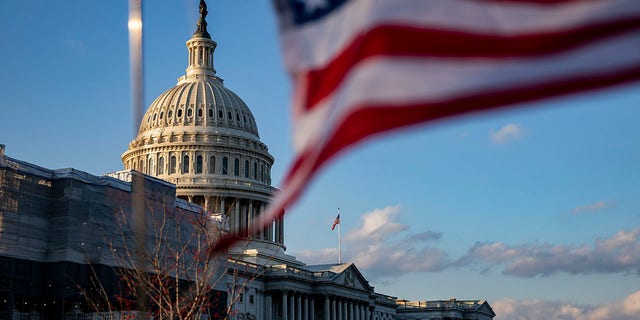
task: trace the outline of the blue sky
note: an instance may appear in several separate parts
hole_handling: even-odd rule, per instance
[[[510,319],[517,313],[535,318],[600,319],[631,319],[640,314],[640,131],[640,87],[637,83],[605,91],[545,101],[506,111],[463,117],[406,130],[369,141],[334,160],[317,178],[296,206],[288,210],[285,239],[289,252],[309,263],[337,262],[337,233],[329,229],[339,206],[342,213],[343,260],[355,262],[379,292],[409,299],[487,299],[501,315],[497,319]],[[127,18],[127,1],[0,1],[1,88],[0,143],[7,145],[7,155],[49,168],[73,167],[96,175],[122,169],[120,155],[125,151],[133,133],[129,86]],[[209,1],[209,31],[218,44],[214,60],[219,77],[251,107],[258,124],[261,137],[277,160],[272,173],[277,187],[292,155],[289,107],[290,83],[282,66],[275,20],[268,1]],[[146,106],[163,91],[175,85],[177,78],[185,73],[187,52],[184,44],[195,30],[197,0],[181,1],[150,1],[144,4]]]

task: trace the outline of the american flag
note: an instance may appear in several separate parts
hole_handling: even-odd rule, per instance
[[[332,225],[331,230],[334,230],[336,226],[336,225],[340,224],[340,214],[338,214],[334,221]]]
[[[640,0],[273,0],[279,23],[284,62],[294,84],[293,110],[295,158],[278,193],[262,219],[267,223],[282,214],[285,208],[295,201],[321,167],[337,154],[365,139],[383,132],[462,114],[510,106],[560,95],[605,87],[640,79]]]

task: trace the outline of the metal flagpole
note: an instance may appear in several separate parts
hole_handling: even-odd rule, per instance
[[[341,253],[341,221],[339,220],[338,223],[338,244],[339,264],[342,264]],[[340,216],[340,208],[338,208],[338,219],[340,219],[341,219]]]

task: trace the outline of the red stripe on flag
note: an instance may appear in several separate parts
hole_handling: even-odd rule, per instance
[[[589,77],[568,77],[564,79],[551,82],[545,82],[537,85],[506,89],[459,97],[437,103],[427,102],[403,105],[369,105],[356,107],[354,112],[347,115],[328,139],[328,144],[324,146],[313,168],[317,170],[332,157],[344,150],[347,146],[351,147],[361,140],[390,130],[471,112],[485,111],[492,109],[511,106],[516,103],[529,102],[556,96],[610,86],[633,81],[640,80],[640,64],[631,68],[606,74],[593,75]]]
[[[368,58],[379,56],[407,56],[499,59],[511,57],[520,57],[543,56],[570,50],[583,45],[624,33],[640,29],[640,16],[593,24],[569,30],[509,36],[484,34],[473,34],[450,30],[425,29],[408,26],[392,25],[379,26],[358,37],[330,63],[323,68],[309,71],[306,75],[306,99],[302,104],[302,109],[311,110],[323,99],[330,95],[339,86],[351,69]]]

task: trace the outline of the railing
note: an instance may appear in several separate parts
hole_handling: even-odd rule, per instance
[[[481,301],[475,300],[460,300],[452,299],[450,300],[426,301],[417,301],[397,300],[396,303],[400,308],[434,308],[457,309],[473,309],[477,308]]]

